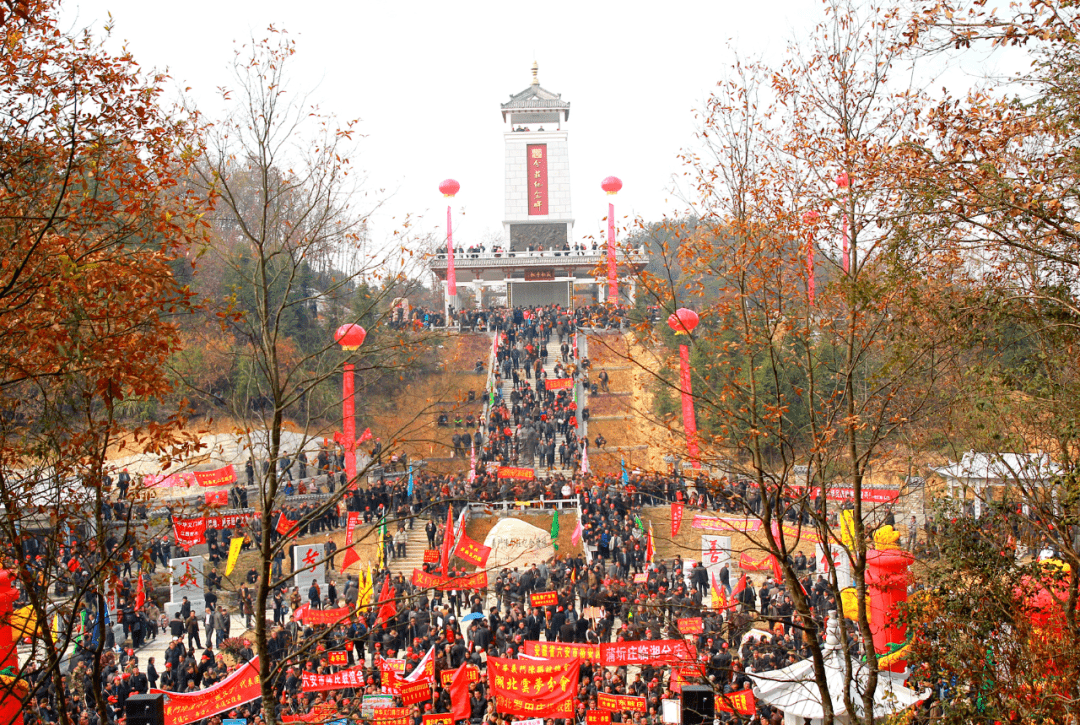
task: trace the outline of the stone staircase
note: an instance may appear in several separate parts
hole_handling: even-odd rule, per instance
[[[557,333],[552,332],[547,345],[547,361],[544,365],[544,371],[549,379],[555,378],[554,370],[556,362],[560,360],[560,350],[561,340]],[[574,472],[571,468],[559,467],[558,446],[565,440],[565,436],[557,433],[555,442],[556,448],[555,466],[549,472],[546,467],[534,466],[538,477],[546,477],[561,474],[569,478]],[[501,395],[508,408],[512,407],[510,403],[510,396],[513,390],[513,383],[512,378],[503,379],[501,387]],[[536,387],[536,379],[528,379],[535,390]]]
[[[414,520],[412,529],[406,529],[407,538],[406,549],[406,556],[402,558],[395,558],[390,562],[389,569],[393,574],[402,573],[407,580],[411,580],[413,570],[422,567],[424,552],[427,546],[427,539],[425,531],[426,519],[418,518]]]

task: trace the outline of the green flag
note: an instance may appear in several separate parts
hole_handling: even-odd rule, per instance
[[[553,517],[551,529],[551,538],[553,541],[558,538],[560,526],[559,521],[559,511],[555,510]]]
[[[636,527],[641,530],[644,531],[644,526],[639,516],[635,515],[634,519]]]

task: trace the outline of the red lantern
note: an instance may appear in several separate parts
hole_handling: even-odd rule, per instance
[[[362,327],[358,325],[350,323],[339,327],[335,333],[335,340],[346,350],[355,350],[362,345],[366,337],[366,330]]]
[[[803,214],[802,220],[804,224],[809,225],[813,225],[817,223],[820,217],[819,213],[815,211],[809,211]]]
[[[843,190],[849,189],[850,184],[850,179],[847,172],[840,172],[835,179],[835,183]]]
[[[691,310],[686,308],[678,308],[676,312],[670,315],[667,322],[670,328],[677,334],[686,334],[691,332],[695,329],[699,322],[699,318],[698,314]]]
[[[610,176],[604,179],[601,185],[602,189],[610,195],[613,195],[622,189],[622,182],[618,177]]]
[[[460,183],[453,179],[446,179],[439,184],[439,190],[445,197],[452,197],[456,195],[460,189]]]

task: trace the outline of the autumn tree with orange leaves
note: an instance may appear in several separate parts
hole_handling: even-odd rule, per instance
[[[129,451],[166,455],[188,446],[176,415],[159,422],[122,426],[117,410],[127,402],[156,399],[170,390],[164,364],[178,343],[173,318],[191,309],[189,294],[174,279],[171,266],[179,251],[202,233],[203,202],[180,185],[195,158],[196,130],[190,118],[164,111],[160,99],[162,76],[146,76],[130,56],[105,53],[92,33],[69,33],[58,29],[55,2],[16,3],[0,28],[0,327],[0,535],[11,546],[3,562],[20,584],[40,623],[54,620],[47,593],[61,573],[52,566],[73,556],[89,575],[61,611],[59,631],[46,627],[33,641],[34,653],[52,684],[59,716],[66,721],[73,711],[61,682],[63,656],[79,634],[74,621],[81,610],[100,611],[106,588],[119,575],[120,558],[105,545],[109,538],[136,534],[136,524],[122,520],[108,527],[102,517],[107,452],[127,433]],[[106,721],[99,658],[94,656],[92,688],[99,717]],[[33,534],[41,544],[36,561],[26,544]],[[136,488],[130,494],[135,502],[146,494]]]

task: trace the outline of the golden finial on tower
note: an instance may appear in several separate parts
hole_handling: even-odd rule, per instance
[[[539,85],[538,76],[538,64],[534,59],[534,63],[532,65],[532,85]]]

